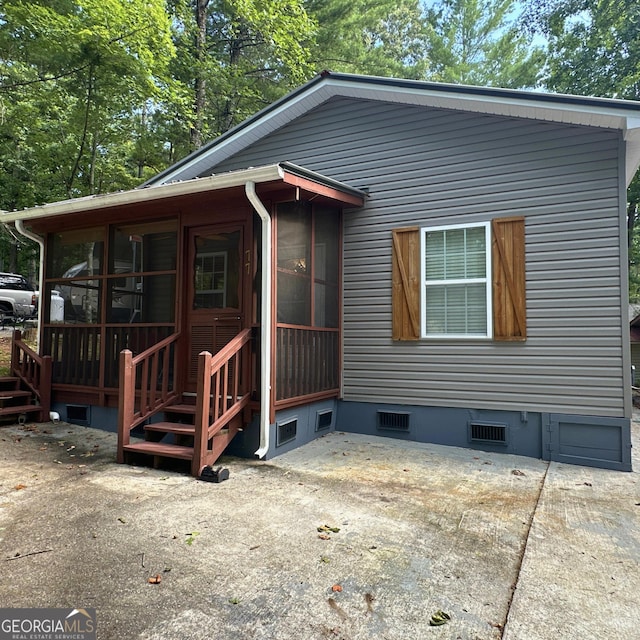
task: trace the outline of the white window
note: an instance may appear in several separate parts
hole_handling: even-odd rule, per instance
[[[477,224],[422,228],[421,233],[421,279],[423,290],[421,297],[421,337],[490,338],[492,333],[490,222]]]

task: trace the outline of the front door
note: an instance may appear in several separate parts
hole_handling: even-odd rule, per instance
[[[187,391],[195,391],[197,383],[198,354],[205,350],[215,354],[246,326],[245,309],[246,289],[251,269],[250,259],[251,253],[245,246],[245,228],[240,225],[217,225],[189,229],[189,256],[190,274],[187,295],[188,299],[186,324],[189,337],[189,361],[187,381]]]

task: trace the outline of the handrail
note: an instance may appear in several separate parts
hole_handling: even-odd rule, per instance
[[[124,462],[124,446],[130,444],[130,431],[174,401],[178,394],[175,383],[176,367],[176,355],[174,346],[180,334],[174,333],[134,357],[128,348],[120,352],[119,371],[118,449],[118,462]]]
[[[198,355],[198,377],[195,422],[194,453],[192,463],[192,474],[197,477],[210,457],[209,440],[225,426],[248,405],[250,397],[250,385],[246,374],[249,370],[249,362],[250,352],[249,345],[252,335],[251,329],[244,329],[226,345],[214,355],[206,351]]]
[[[14,330],[11,355],[11,373],[20,379],[31,391],[36,397],[40,406],[40,420],[44,421],[49,418],[51,399],[52,367],[52,361],[51,356],[41,356],[31,349],[22,339],[22,334],[20,330]]]

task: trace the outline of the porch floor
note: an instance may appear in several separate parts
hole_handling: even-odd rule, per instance
[[[508,639],[513,640],[632,638],[640,626],[638,558],[640,554],[640,475],[543,462],[534,459],[339,433],[331,434],[268,462],[222,458],[232,477],[218,485],[169,471],[115,464],[116,434],[62,423],[3,427],[0,431],[0,554],[3,566],[0,583],[4,607],[96,607],[99,638],[177,639],[298,638],[400,639],[427,637],[431,615],[439,609],[451,614],[451,621],[436,631],[438,638]],[[325,525],[341,529],[337,532],[317,530]],[[161,584],[149,584],[148,579],[159,574]]]

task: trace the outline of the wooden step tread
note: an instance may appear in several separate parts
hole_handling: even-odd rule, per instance
[[[185,447],[177,445],[145,441],[143,442],[130,444],[122,446],[124,451],[179,459],[190,460],[193,458],[194,449],[191,447]]]
[[[17,415],[37,412],[41,411],[42,407],[38,405],[19,405],[17,406],[12,406],[0,408],[0,415]]]
[[[24,390],[6,390],[2,389],[0,392],[0,400],[6,399],[10,399],[18,397],[24,397],[31,396],[32,392]]]
[[[174,413],[195,414],[196,409],[196,405],[186,404],[174,404],[176,405],[171,405],[164,408],[164,413]]]
[[[189,435],[193,436],[195,433],[195,427],[192,425],[169,422],[159,422],[145,425],[144,430],[147,431],[154,431],[184,435]]]

